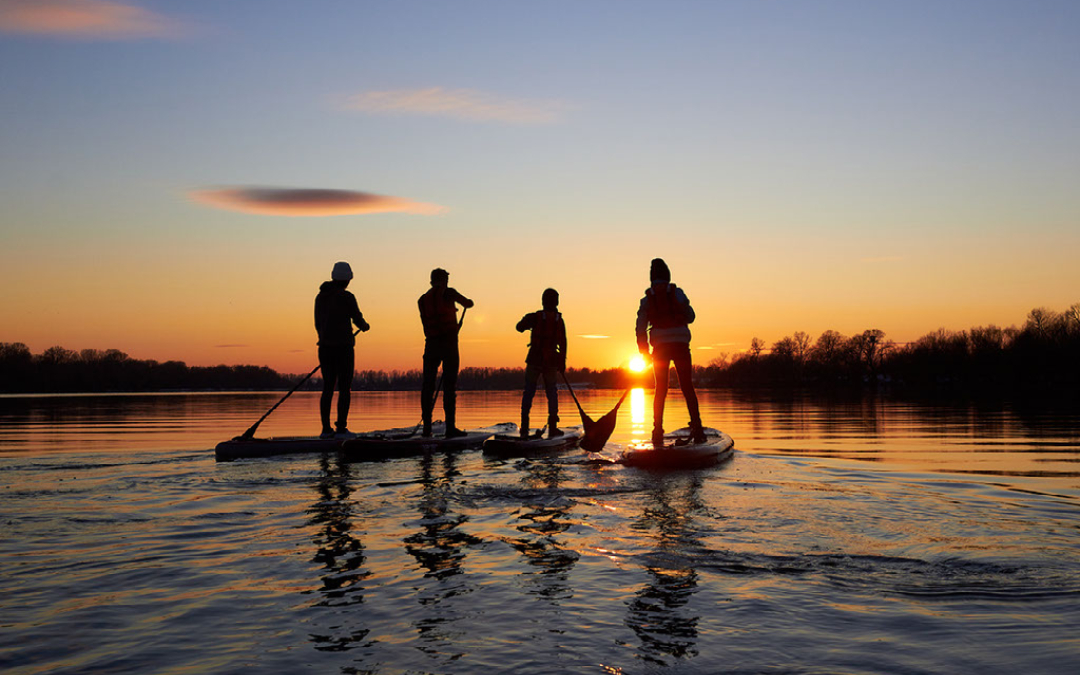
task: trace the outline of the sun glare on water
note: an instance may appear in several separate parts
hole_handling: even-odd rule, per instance
[[[634,372],[643,372],[647,366],[646,360],[640,355],[632,357],[628,364],[629,369]]]

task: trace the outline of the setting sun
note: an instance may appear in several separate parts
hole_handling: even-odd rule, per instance
[[[646,360],[640,355],[632,357],[628,364],[629,369],[634,372],[643,372],[647,366]]]

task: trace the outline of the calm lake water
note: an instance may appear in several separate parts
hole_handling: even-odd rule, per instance
[[[299,456],[216,464],[212,447],[249,427],[281,394],[201,394],[0,398],[0,670],[11,675],[43,673],[1075,673],[1080,664],[1080,412],[1023,407],[918,405],[878,399],[844,401],[702,392],[704,420],[736,439],[735,458],[713,469],[658,474],[587,460],[580,451],[529,461],[491,461],[477,451],[379,462],[342,463],[335,457]],[[356,431],[416,424],[418,393],[356,393],[350,425]],[[463,392],[459,400],[461,425],[479,427],[517,419],[518,392]],[[260,435],[310,434],[318,430],[316,394],[297,394],[260,426]],[[607,455],[649,432],[651,393],[635,392],[624,406]],[[595,418],[615,404],[616,392],[583,392],[582,403]],[[686,424],[683,400],[673,393],[668,404],[668,429]],[[568,396],[561,404],[566,424],[577,420]]]

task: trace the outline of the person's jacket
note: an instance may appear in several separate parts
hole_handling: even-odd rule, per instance
[[[460,304],[467,308],[473,306],[473,302],[459,293],[454,288],[443,286],[434,286],[418,299],[418,305],[425,336],[427,339],[456,338],[458,333],[458,325],[456,304]]]
[[[640,350],[647,351],[648,345],[683,343],[689,344],[691,337],[689,325],[695,320],[696,316],[685,293],[673,283],[659,281],[653,283],[641,300],[637,316],[636,327],[637,342]]]
[[[543,368],[553,368],[564,371],[566,363],[567,345],[566,327],[560,312],[552,310],[542,310],[525,315],[517,324],[516,329],[520,332],[531,330],[531,338],[525,363]]]
[[[335,281],[327,281],[322,284],[315,300],[314,316],[319,346],[351,346],[356,343],[352,326],[354,322],[359,329],[365,331],[370,328],[359,309],[354,295]]]

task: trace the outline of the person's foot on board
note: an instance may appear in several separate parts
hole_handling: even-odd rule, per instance
[[[350,431],[346,428],[339,428],[334,434],[334,438],[342,440],[349,440],[357,438],[356,434]]]
[[[335,431],[332,429],[323,429],[319,437],[322,440],[331,440],[335,438]]]
[[[463,437],[467,435],[466,431],[459,429],[455,426],[448,426],[445,435],[445,439],[458,438]]]
[[[527,428],[521,428],[519,434],[520,438],[523,440],[528,440],[530,436],[530,430]]]
[[[695,444],[702,444],[707,442],[707,437],[702,427],[701,426],[691,427],[691,442]]]
[[[431,422],[424,422],[423,425],[422,435],[424,438],[428,438],[432,436],[432,427]]]
[[[548,432],[548,438],[551,439],[560,437],[564,436],[564,432],[556,427],[552,426]]]
[[[652,444],[655,450],[664,446],[664,433],[662,429],[654,429],[652,436]]]

